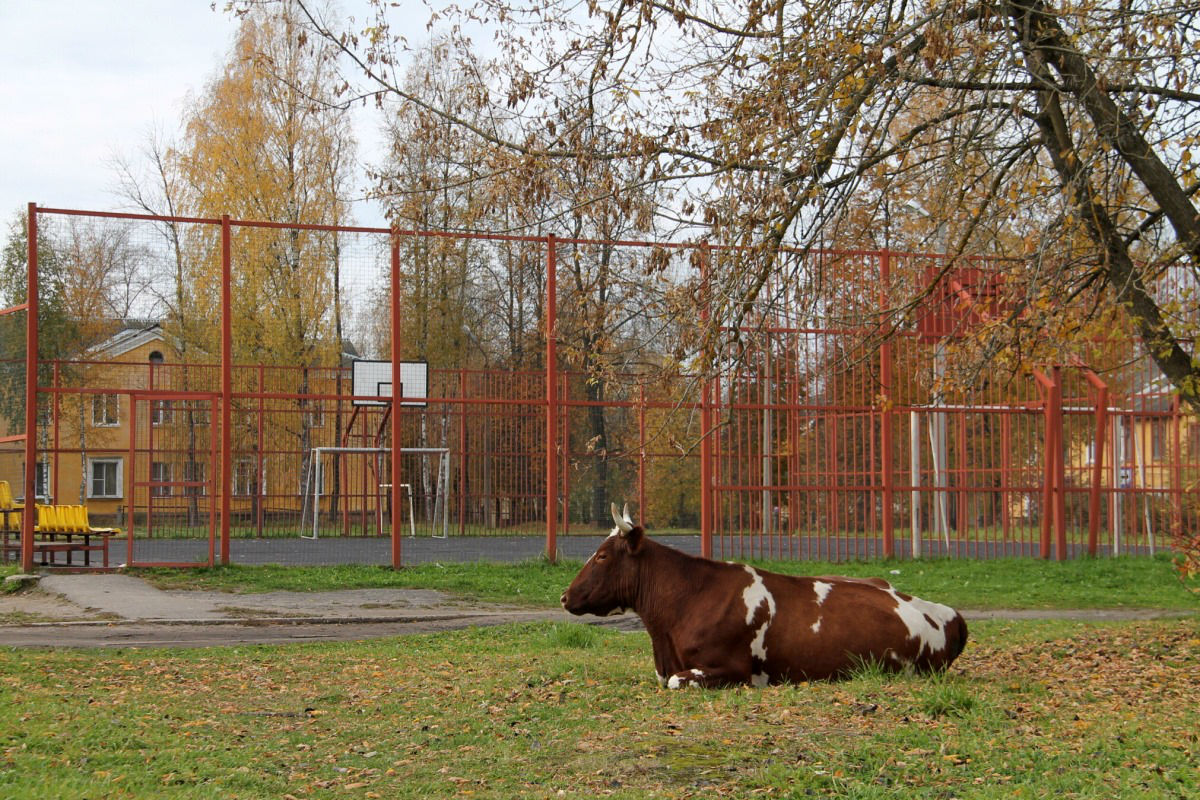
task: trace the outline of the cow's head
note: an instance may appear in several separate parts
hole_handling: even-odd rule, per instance
[[[564,608],[574,615],[593,614],[603,616],[623,613],[634,605],[643,540],[643,530],[633,522],[629,515],[628,504],[621,513],[613,503],[611,509],[616,527],[583,567],[561,598]]]

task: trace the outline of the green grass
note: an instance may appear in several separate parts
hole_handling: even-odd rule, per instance
[[[577,562],[551,564],[543,559],[512,564],[483,562],[428,564],[394,570],[389,567],[356,565],[320,567],[266,566],[230,566],[190,569],[139,569],[129,571],[163,588],[180,589],[214,589],[234,592],[297,591],[324,591],[355,588],[428,588],[441,590],[467,599],[531,606],[557,606],[560,596],[580,566]]]
[[[902,591],[959,607],[975,609],[1016,608],[1152,608],[1200,611],[1200,598],[1193,580],[1190,591],[1179,579],[1168,556],[1152,558],[1124,557],[1057,562],[1034,559],[880,561],[831,563],[797,562],[754,562],[763,567],[792,574],[882,576]],[[483,563],[455,563],[420,565],[397,570],[372,566],[311,567],[235,566],[200,569],[139,570],[135,571],[163,588],[200,588],[247,592],[279,590],[317,591],[346,588],[435,588],[471,599],[557,608],[560,595],[581,566],[569,560],[555,564],[536,560],[515,564]]]
[[[1200,611],[1200,581],[1181,582],[1169,555],[1161,554],[1154,557],[1118,557],[1056,561],[1018,558],[986,559],[887,560],[833,564],[814,564],[802,562],[763,562],[763,567],[792,574],[836,574],[884,577],[900,590],[958,607],[978,609],[1009,608],[1051,609],[1062,608],[1156,608]]]
[[[1194,619],[1135,623],[992,622],[973,625],[971,644],[949,674],[929,678],[864,670],[851,681],[750,689],[667,691],[654,680],[647,636],[572,625],[511,626],[356,643],[138,651],[0,650],[0,796],[14,800],[96,798],[559,798],[843,797],[848,798],[1200,798],[1200,621]]]
[[[18,566],[12,563],[0,563],[0,593],[9,593],[17,591],[19,587],[13,584],[7,584],[3,583],[3,579],[8,576],[22,573]]]

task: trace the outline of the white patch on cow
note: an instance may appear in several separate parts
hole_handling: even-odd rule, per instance
[[[814,634],[819,633],[821,627],[822,621],[820,617],[811,625],[811,629]]]
[[[672,689],[677,689],[695,685],[698,681],[704,677],[704,673],[698,669],[689,670],[692,678],[682,677],[678,674],[671,676],[666,684],[667,688]]]
[[[757,688],[766,687],[769,683],[769,676],[764,673],[754,673],[751,677],[751,685]]]
[[[828,582],[818,580],[813,582],[813,588],[817,598],[817,604],[822,605],[828,595],[833,588],[833,584]]]
[[[655,675],[658,683],[661,687],[666,687],[668,683],[667,677],[655,671]]]
[[[893,588],[889,587],[887,591],[897,603],[895,611],[909,631],[909,637],[919,640],[918,657],[927,649],[932,654],[944,649],[946,645],[946,627],[956,616],[954,609],[914,597],[909,600],[903,600]],[[929,619],[933,620],[935,624],[931,625]]]
[[[761,575],[752,567],[743,564],[744,569],[750,574],[752,581],[743,591],[743,598],[746,608],[746,625],[751,624],[760,605],[765,601],[768,605],[768,622],[774,615],[776,607],[774,597],[767,589]]]
[[[776,603],[774,597],[766,587],[761,575],[754,569],[747,565],[743,566],[752,577],[752,581],[743,592],[743,600],[747,608],[746,624],[751,625],[759,607],[765,602],[767,606],[767,614],[766,618],[756,631],[750,646],[751,656],[765,661],[767,655],[765,645],[765,638],[769,627],[776,613]]]

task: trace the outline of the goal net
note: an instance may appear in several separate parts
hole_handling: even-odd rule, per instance
[[[361,518],[370,514],[377,535],[383,535],[388,529],[391,492],[390,463],[391,448],[363,447],[313,447],[310,452],[304,480],[300,538],[316,539],[320,536],[323,518],[334,522],[335,511]],[[407,500],[406,506],[393,511],[407,516],[410,536],[416,537],[418,519],[423,520],[422,528],[428,525],[432,538],[447,538],[449,530],[449,448],[401,448],[401,452],[415,468],[407,468],[409,473],[401,476],[402,498]],[[348,477],[351,473],[360,475],[356,485],[350,489]],[[340,509],[333,509],[333,496],[341,497]],[[333,485],[340,479],[342,486]]]

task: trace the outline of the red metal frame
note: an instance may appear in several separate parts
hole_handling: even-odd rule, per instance
[[[972,297],[972,288],[998,286],[994,261],[967,258],[964,272],[935,254],[855,250],[809,252],[804,258],[841,259],[849,275],[881,287],[846,298],[848,320],[863,310],[863,322],[825,328],[799,311],[777,309],[742,324],[738,335],[761,344],[761,352],[749,348],[741,365],[718,365],[710,338],[702,344],[696,393],[683,401],[658,398],[634,375],[621,399],[604,399],[604,408],[623,409],[637,443],[618,457],[627,459],[640,520],[655,490],[648,475],[657,459],[678,457],[650,446],[647,411],[697,412],[701,551],[743,554],[789,557],[823,548],[827,556],[896,555],[896,518],[944,496],[949,500],[954,553],[978,543],[1025,544],[1038,509],[1023,502],[1029,494],[1041,493],[1039,555],[1068,556],[1070,500],[1087,498],[1086,551],[1099,553],[1106,498],[1129,498],[1117,523],[1136,528],[1135,499],[1149,520],[1149,503],[1166,497],[1175,526],[1186,525],[1181,409],[1124,411],[1136,423],[1172,420],[1169,460],[1152,466],[1157,484],[1118,486],[1123,463],[1107,466],[1104,443],[1113,435],[1108,421],[1114,390],[1093,371],[1080,370],[1091,386],[1083,402],[1056,365],[1034,375],[1041,403],[1026,392],[955,407],[930,404],[910,387],[923,361],[918,330],[894,330],[878,308],[888,303],[895,279],[918,274],[932,260],[945,264],[936,272],[956,324],[989,320],[989,308]],[[24,443],[26,486],[36,478],[36,402],[41,392],[52,395],[54,480],[60,477],[59,400],[63,393],[101,391],[101,387],[63,387],[57,366],[51,387],[37,386],[37,222],[39,214],[63,214],[219,226],[221,246],[222,312],[217,372],[220,419],[219,472],[220,537],[213,557],[228,564],[234,483],[233,414],[251,408],[258,414],[255,452],[259,484],[264,484],[267,460],[289,457],[266,433],[272,418],[288,415],[288,401],[330,405],[348,398],[317,388],[298,395],[281,368],[257,366],[254,381],[245,380],[232,360],[235,326],[230,312],[235,228],[294,229],[390,237],[391,330],[400,331],[400,242],[410,236],[536,244],[545,248],[544,369],[529,374],[453,371],[426,400],[456,422],[446,437],[457,440],[456,510],[460,534],[468,531],[467,515],[493,514],[513,524],[541,517],[547,558],[557,557],[559,536],[572,534],[571,496],[584,480],[573,476],[580,455],[571,447],[571,412],[591,404],[572,395],[581,379],[559,362],[558,258],[562,248],[601,244],[695,252],[704,327],[712,326],[713,255],[738,249],[704,244],[660,243],[302,225],[214,218],[176,218],[30,207],[29,301],[8,311],[28,312],[26,434],[4,436],[0,442]],[[918,451],[916,481],[895,472],[905,453],[897,438],[912,411],[948,417],[944,488],[929,486],[929,466]],[[484,485],[490,478],[472,475],[471,446],[517,463],[537,447],[545,465],[520,479],[503,475],[504,489]],[[1067,421],[1089,415],[1096,456],[1085,477],[1066,457],[1082,436]],[[391,507],[401,508],[404,453],[394,446],[391,461]],[[403,565],[401,514],[391,515],[391,565]],[[382,441],[388,427],[413,424],[390,407],[377,420],[376,440]],[[866,358],[852,350],[875,335],[881,344]],[[531,398],[515,388],[522,378],[542,383]],[[484,442],[484,414],[503,432]],[[264,531],[267,501],[258,503],[257,530]],[[350,505],[343,505],[343,535],[351,534]],[[1034,448],[1033,414],[1041,420],[1040,448]],[[391,337],[394,370],[404,343]],[[998,536],[983,529],[989,519],[999,522]],[[22,525],[31,530],[34,515],[27,506]],[[31,546],[20,553],[32,565]],[[348,473],[340,492],[351,492]],[[366,500],[357,508],[366,520]]]
[[[175,480],[165,484],[149,476],[143,481],[137,479],[138,453],[144,453],[148,468],[155,452],[152,435],[154,426],[152,418],[154,404],[158,402],[180,400],[186,401],[199,400],[210,403],[209,415],[220,405],[219,396],[214,393],[197,392],[151,391],[131,391],[127,393],[130,411],[128,457],[130,479],[126,487],[130,499],[126,533],[126,562],[129,566],[146,567],[189,567],[212,566],[217,562],[217,541],[229,534],[225,526],[228,516],[226,511],[228,499],[223,491],[205,491],[208,501],[208,548],[207,559],[203,561],[139,561],[135,555],[137,489],[142,488],[147,490],[147,530],[151,531],[154,498],[153,489],[165,485],[188,488],[215,489],[221,485],[220,475],[214,471],[203,482],[193,479]],[[148,446],[142,450],[138,448],[138,402],[145,402],[149,411]],[[215,467],[220,465],[217,426],[209,425],[209,463]],[[229,563],[227,543],[224,547],[225,563]],[[221,514],[218,514],[218,495],[220,499]]]

